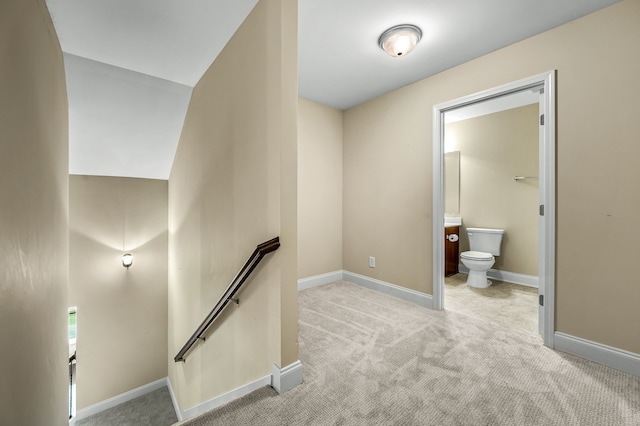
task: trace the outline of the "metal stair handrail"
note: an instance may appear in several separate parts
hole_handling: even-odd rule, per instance
[[[280,247],[279,237],[274,238],[258,245],[252,254],[232,281],[212,310],[192,335],[174,358],[175,362],[185,361],[185,355],[192,347],[196,343],[200,340],[205,340],[204,335],[214,321],[224,309],[230,301],[234,300],[234,296],[240,289],[251,273],[257,266],[265,255],[276,250]]]

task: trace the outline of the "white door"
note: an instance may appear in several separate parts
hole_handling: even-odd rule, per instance
[[[545,237],[544,207],[545,199],[545,176],[546,148],[544,127],[545,111],[544,88],[540,88],[539,95],[539,156],[539,171],[538,176],[539,190],[538,207],[539,211],[538,230],[538,304],[539,334],[544,335],[544,325],[545,317],[544,313],[545,267],[544,245]]]

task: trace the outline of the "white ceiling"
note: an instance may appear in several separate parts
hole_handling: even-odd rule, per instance
[[[69,131],[70,145],[69,154],[70,172],[74,174],[163,179],[167,179],[171,168],[192,91],[192,87],[65,53],[64,57],[69,103]]]
[[[191,90],[253,7],[258,0],[46,0],[65,55],[70,111],[70,173],[167,179],[177,144]],[[299,0],[299,95],[339,109],[344,109],[384,93],[419,80],[615,3],[620,0],[393,0]],[[408,57],[392,58],[378,48],[377,39],[385,29],[402,22],[420,26],[424,35],[416,49]],[[132,89],[132,84],[141,84],[140,90]]]
[[[258,0],[46,0],[63,50],[67,53],[193,87],[213,61],[254,6]]]

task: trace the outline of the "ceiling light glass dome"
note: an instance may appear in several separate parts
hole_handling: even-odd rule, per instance
[[[422,37],[422,32],[419,27],[409,24],[405,24],[392,27],[383,32],[378,41],[380,47],[391,56],[396,57],[405,56],[413,50]]]

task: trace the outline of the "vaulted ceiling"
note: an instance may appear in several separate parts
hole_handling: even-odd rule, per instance
[[[70,173],[167,179],[169,174],[192,89],[258,0],[109,0],[46,0],[65,55],[70,114]],[[615,3],[620,0],[394,0],[299,0],[299,96],[337,108],[344,109],[568,22]],[[377,46],[378,37],[387,27],[409,22],[422,28],[424,38],[408,57],[398,58],[389,57]]]

